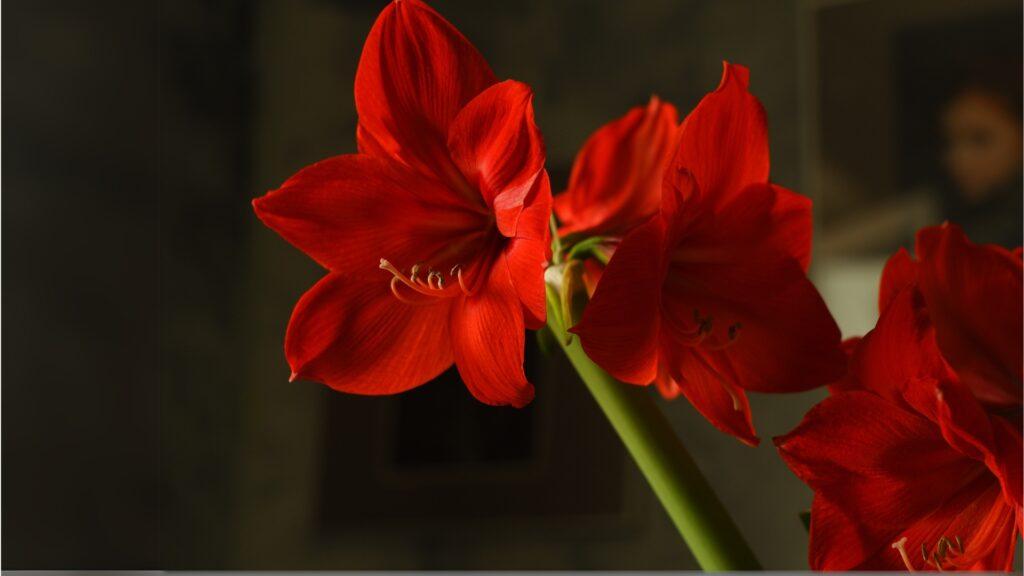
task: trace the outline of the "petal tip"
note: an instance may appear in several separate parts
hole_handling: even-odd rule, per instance
[[[742,443],[746,445],[751,447],[756,448],[760,445],[760,437],[756,436],[747,436],[737,437]]]
[[[527,382],[527,387],[522,390],[521,394],[512,400],[511,406],[517,409],[521,409],[531,404],[535,396],[535,389],[533,385]]]
[[[268,198],[275,191],[268,191],[265,195],[253,198],[250,203],[256,216],[265,222],[269,212],[267,204]]]
[[[722,76],[718,90],[722,90],[734,82],[738,83],[740,88],[744,91],[748,91],[749,83],[750,70],[745,66],[736,64],[723,60],[722,64],[723,68]]]

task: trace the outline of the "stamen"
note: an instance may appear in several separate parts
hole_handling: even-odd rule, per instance
[[[460,287],[466,295],[471,295],[472,293],[466,285],[463,277],[463,273],[462,269],[460,265],[456,264],[457,265],[453,266],[450,272],[450,276],[456,276]]]
[[[712,322],[712,317],[709,316],[702,318],[698,309],[693,309],[693,319],[698,325],[698,334],[709,334],[712,330],[713,325]]]
[[[909,572],[914,572],[916,571],[911,564],[910,559],[905,549],[908,538],[904,537],[891,544],[892,549],[897,549],[906,567]]]
[[[457,292],[446,290],[444,273],[429,269],[425,280],[418,276],[423,265],[418,263],[412,266],[408,277],[386,259],[381,258],[379,267],[391,273],[393,277],[390,284],[391,290],[396,297],[401,301],[408,304],[421,305],[427,303],[410,300],[402,295],[399,289],[399,283],[419,294],[434,297],[451,297],[458,296]],[[463,293],[470,294],[462,278],[461,269],[457,264],[452,270],[451,276],[456,276]]]
[[[399,276],[394,276],[390,283],[390,287],[393,294],[398,300],[406,304],[415,305],[419,303],[407,299],[399,293],[397,283],[401,281]]]
[[[742,327],[742,323],[736,322],[728,327],[728,337],[730,341],[735,341],[739,335],[739,331]]]
[[[433,270],[430,270],[428,274],[427,280],[427,284],[429,288],[437,290],[443,289],[440,283],[441,274]],[[438,284],[435,286],[435,282]]]
[[[935,566],[938,571],[944,571],[943,564],[947,562],[947,558],[952,557],[957,557],[963,553],[963,548],[959,537],[955,535],[953,541],[945,536],[939,537],[934,551],[929,558],[926,546],[922,543],[922,554],[925,559],[926,564]]]
[[[716,351],[725,349],[732,345],[738,338],[742,324],[738,322],[729,325],[723,333],[715,334],[714,327],[714,318],[710,316],[703,316],[699,309],[693,309],[692,314],[693,325],[682,321],[670,314],[666,315],[667,319],[674,324],[679,342],[684,345],[691,346],[698,346],[709,351]]]
[[[391,264],[387,259],[381,258],[380,260],[379,267],[384,270],[391,272],[394,276],[402,276],[401,272]]]

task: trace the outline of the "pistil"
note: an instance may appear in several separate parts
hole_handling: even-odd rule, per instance
[[[897,550],[901,557],[904,564],[909,572],[916,572],[912,565],[908,554],[905,548],[908,538],[904,536],[895,542],[891,544],[892,548]]]

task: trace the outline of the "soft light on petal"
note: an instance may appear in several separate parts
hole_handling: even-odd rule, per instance
[[[286,333],[285,352],[294,377],[321,382],[340,391],[359,394],[394,394],[423,384],[447,369],[453,361],[447,322],[451,300],[439,298],[435,304],[414,307],[401,302],[388,289],[388,275],[381,270],[375,279],[354,279],[339,273],[328,274],[302,296],[295,308]]]
[[[488,64],[471,43],[453,26],[431,8],[419,0],[403,0],[390,3],[381,13],[370,32],[363,49],[355,79],[355,99],[360,125],[379,147],[423,174],[433,174],[456,189],[466,192],[468,187],[450,159],[446,145],[449,128],[454,118],[470,100],[496,81]]]
[[[531,89],[523,83],[508,80],[489,87],[468,103],[451,124],[447,142],[453,159],[471,186],[480,192],[483,201],[497,210],[520,210],[543,166],[545,154],[542,139],[534,121]],[[506,236],[514,236],[514,230],[508,231],[499,219],[499,226]]]
[[[380,258],[386,258],[403,268],[428,260],[434,255],[451,248],[452,240],[481,228],[488,217],[467,207],[443,185],[422,176],[396,161],[361,155],[344,155],[321,161],[298,172],[278,189],[253,201],[254,210],[265,224],[328,269],[345,272],[355,276],[376,274]]]
[[[523,407],[534,398],[534,387],[527,380],[523,370],[525,337],[522,307],[512,285],[507,268],[495,265],[485,286],[471,297],[462,298],[453,306],[449,321],[455,360],[462,379],[474,397],[486,404]]]

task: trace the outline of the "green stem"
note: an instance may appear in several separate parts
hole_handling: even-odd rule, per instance
[[[566,257],[567,260],[578,258],[591,252],[605,240],[603,237],[598,236],[594,236],[577,243],[570,249]]]
[[[589,359],[576,338],[567,343],[555,291],[548,287],[548,324],[577,372],[595,398],[649,483],[701,567],[707,571],[758,570],[760,565],[730,516],[653,400],[648,389],[618,382]]]

